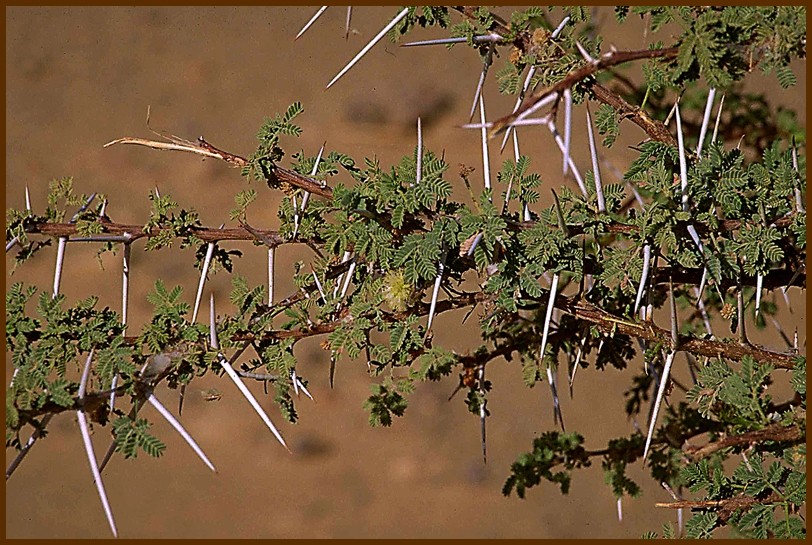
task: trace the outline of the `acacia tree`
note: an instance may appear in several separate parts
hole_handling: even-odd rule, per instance
[[[486,457],[487,367],[502,362],[519,363],[526,386],[550,388],[558,428],[539,435],[511,467],[502,492],[524,497],[528,489],[548,480],[567,493],[574,471],[599,460],[616,498],[640,495],[640,486],[625,474],[630,464],[641,463],[675,498],[660,507],[692,510],[684,535],[709,538],[722,528],[754,538],[805,536],[805,350],[780,327],[776,303],[763,299],[765,289],[785,296],[789,287],[805,287],[805,128],[790,110],[773,109],[763,96],[745,93],[740,82],[756,69],[773,74],[784,88],[796,83],[789,62],[805,56],[805,7],[615,7],[618,22],[646,26],[657,41],[646,50],[620,51],[605,47],[583,8],[530,8],[503,19],[484,8],[440,7],[404,8],[327,86],[334,84],[385,34],[399,41],[415,26],[443,28],[452,37],[406,45],[466,44],[482,57],[483,68],[471,111],[479,120],[462,128],[482,131],[484,184],[467,166],[452,171],[444,158],[423,146],[419,118],[416,149],[391,167],[323,148],[316,156],[283,151],[302,130],[294,122],[304,109],[299,102],[261,124],[256,151],[246,158],[202,140],[122,138],[109,143],[190,152],[238,166],[249,185],[235,196],[235,206],[220,228],[202,225],[195,211],[153,191],[151,215],[143,225],[120,224],[108,216],[108,196],[77,194],[70,179],[53,181],[46,211],[7,208],[6,238],[18,264],[55,243],[57,266],[51,291],[15,282],[6,295],[6,342],[14,368],[6,398],[6,446],[20,450],[7,472],[7,480],[57,412],[76,411],[99,493],[113,533],[117,533],[100,474],[112,454],[160,456],[165,447],[138,412],[146,402],[156,407],[211,469],[213,464],[153,392],[161,380],[181,393],[192,380],[210,373],[229,376],[285,448],[285,441],[243,380],[270,382],[281,417],[296,422],[296,393],[310,394],[292,351],[301,340],[318,336],[330,357],[330,384],[338,359],[370,367],[372,393],[364,404],[372,426],[388,426],[407,409],[408,395],[421,383],[457,373],[468,409],[482,421],[482,457]],[[646,427],[591,451],[578,431],[566,431],[558,402],[560,377],[572,386],[578,368],[624,368],[638,365],[627,390],[626,415],[645,419]],[[155,313],[138,335],[126,335],[129,255],[143,241],[143,251],[160,251],[174,243],[195,248],[201,277],[193,306],[159,278],[149,296]],[[94,295],[70,305],[58,291],[65,246],[78,242],[97,244],[101,252],[122,252],[124,271],[122,312],[98,307]],[[268,285],[253,286],[234,273],[229,312],[218,316],[211,298],[209,327],[197,323],[207,274],[216,268],[232,273],[238,252],[227,244],[242,239],[268,251]],[[574,183],[552,190],[552,207],[538,205],[546,185],[519,149],[519,130],[539,124],[560,148],[564,176]],[[434,316],[459,308],[477,316],[482,345],[466,354],[433,344]],[[275,248],[289,244],[307,244],[313,256],[293,271],[297,291],[279,300],[273,292]],[[610,150],[622,129],[640,133],[635,158],[612,184],[605,181],[595,131]],[[517,96],[515,109],[488,123],[480,90],[498,51],[505,61],[495,74],[501,92]],[[249,210],[262,198],[255,183],[285,192],[278,211],[281,227],[275,231],[249,224]],[[570,155],[572,124],[587,119],[591,167],[582,171]],[[759,346],[748,341],[747,328],[773,326],[787,347]],[[98,462],[88,431],[88,420],[111,430],[111,446]],[[492,176],[487,149],[499,143],[512,146],[514,155]],[[682,385],[669,377],[678,354],[685,354],[693,382]],[[471,193],[473,206],[452,200],[452,182],[459,179]],[[622,70],[642,64],[642,82],[633,81]],[[789,373],[792,393],[772,386]],[[667,524],[665,537],[684,532]]]

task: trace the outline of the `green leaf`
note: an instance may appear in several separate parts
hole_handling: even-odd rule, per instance
[[[392,422],[392,415],[399,416],[403,415],[407,406],[407,402],[399,392],[392,390],[392,385],[382,384],[373,384],[371,387],[373,394],[364,402],[363,406],[369,413],[369,422],[371,426],[391,426]]]

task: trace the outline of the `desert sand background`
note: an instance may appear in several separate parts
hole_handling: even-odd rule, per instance
[[[186,207],[197,208],[205,225],[226,224],[235,193],[246,186],[238,171],[224,163],[195,156],[122,146],[103,149],[102,144],[122,136],[152,137],[145,124],[147,106],[151,106],[151,126],[192,140],[201,134],[214,145],[241,155],[251,154],[261,120],[301,100],[303,136],[281,140],[289,155],[301,149],[314,156],[322,142],[357,159],[375,156],[387,167],[414,149],[416,115],[422,115],[426,147],[445,152],[457,198],[468,199],[454,172],[459,162],[478,168],[472,179],[481,176],[480,133],[456,128],[466,121],[481,65],[470,48],[401,48],[384,40],[327,92],[323,87],[396,12],[394,7],[355,7],[350,38],[344,39],[345,7],[331,7],[296,43],[292,39],[317,8],[8,8],[6,15],[6,205],[22,206],[24,186],[29,185],[35,211],[44,209],[50,179],[73,175],[78,193],[104,192],[109,196],[108,215],[118,222],[143,223],[149,212],[148,192],[156,186]],[[328,361],[315,340],[297,346],[300,369],[318,403],[298,401],[299,424],[285,425],[258,383],[250,383],[295,452],[287,455],[229,381],[210,376],[189,385],[182,421],[219,469],[212,475],[151,408],[143,413],[156,421],[153,430],[169,447],[162,458],[113,459],[103,477],[122,538],[454,537],[459,538],[536,538],[638,537],[676,516],[652,505],[671,498],[635,465],[628,473],[645,487],[640,500],[623,500],[623,522],[617,520],[615,499],[604,482],[599,460],[575,476],[568,496],[549,483],[530,490],[526,500],[502,496],[501,487],[517,455],[530,449],[533,436],[554,428],[549,391],[543,383],[530,390],[521,384],[519,363],[499,361],[487,368],[494,387],[488,401],[488,464],[481,464],[478,418],[467,412],[462,395],[446,401],[458,381],[455,374],[439,383],[419,384],[406,412],[391,428],[370,428],[362,407],[372,381],[364,365],[339,362],[335,390],[328,387]],[[6,486],[6,536],[10,538],[107,538],[110,534],[89,470],[74,414],[60,414]],[[634,429],[623,413],[625,391],[637,362],[624,371],[580,370],[573,399],[561,394],[566,427],[584,433],[591,449]],[[151,312],[145,296],[156,278],[184,286],[184,299],[193,302],[198,276],[190,249],[144,253],[136,243],[132,259],[130,331],[135,333]],[[101,269],[90,246],[75,244],[68,247],[62,290],[70,302],[98,293],[101,306],[120,309],[120,255],[105,257]],[[521,130],[521,146],[548,188],[570,183],[560,177],[560,155],[545,128]],[[475,321],[460,327],[465,310],[439,316],[434,343],[462,350],[477,345]],[[22,281],[50,290],[55,252],[51,247],[5,280]],[[774,101],[795,106],[805,123],[805,63],[795,66],[800,85],[786,92],[757,75],[754,88],[768,89]],[[254,285],[266,282],[265,251],[248,243],[231,244],[244,252],[234,268]],[[618,33],[610,12],[604,12],[599,24],[617,48],[641,48],[649,44],[631,23]],[[278,194],[257,183],[262,204],[249,210],[251,225],[275,228]],[[308,252],[285,246],[277,252],[277,298],[292,292],[288,270]],[[498,58],[484,89],[489,119],[510,111],[514,98],[499,96],[493,74],[504,62]],[[210,276],[206,292],[215,291],[220,313],[227,312],[228,274]],[[575,160],[588,169],[585,130],[577,122]],[[803,295],[792,289],[796,323],[805,331]],[[628,152],[620,141],[607,155],[624,169]],[[174,413],[178,393],[162,387],[157,394]],[[96,452],[104,452],[110,437],[106,429],[95,430]],[[756,334],[755,341],[780,348],[780,343],[770,331]],[[221,401],[207,403],[200,394],[212,387],[223,393]],[[644,138],[636,127],[623,125],[629,144]],[[438,29],[415,32],[410,40],[442,35]],[[496,167],[512,153],[501,157],[494,142],[490,162]],[[688,375],[682,364],[675,376]]]

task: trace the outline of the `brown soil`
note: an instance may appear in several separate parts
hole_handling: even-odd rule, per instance
[[[191,139],[203,134],[214,145],[245,155],[252,151],[260,122],[298,100],[305,106],[302,138],[282,141],[288,152],[316,153],[322,142],[359,160],[374,154],[387,166],[414,149],[416,115],[423,116],[425,145],[445,155],[454,172],[459,162],[481,169],[479,132],[457,129],[466,120],[480,67],[479,58],[469,49],[417,48],[407,50],[382,42],[328,92],[322,89],[395,12],[395,8],[355,8],[352,35],[343,40],[345,8],[332,7],[298,42],[292,39],[316,8],[6,8],[7,200],[19,207],[27,184],[36,210],[44,209],[49,179],[72,175],[79,192],[104,191],[109,197],[108,215],[120,222],[143,223],[149,208],[147,193],[156,186],[185,206],[197,208],[205,225],[226,223],[234,194],[245,185],[238,172],[221,162],[133,147],[101,148],[104,143],[120,136],[152,137],[145,125],[146,106],[151,106],[151,127]],[[280,426],[294,453],[285,453],[230,382],[212,376],[190,384],[182,420],[218,468],[212,475],[164,422],[156,418],[154,431],[169,447],[162,458],[114,459],[103,477],[122,537],[249,538],[332,537],[637,537],[675,518],[673,513],[653,508],[654,502],[671,499],[636,466],[629,473],[645,486],[641,500],[624,500],[624,519],[618,523],[615,500],[604,482],[599,464],[576,474],[570,494],[564,497],[549,483],[531,490],[526,500],[503,497],[500,491],[510,465],[541,431],[554,429],[549,391],[543,383],[530,390],[521,385],[519,364],[502,362],[488,368],[494,389],[489,399],[488,464],[481,463],[478,418],[468,413],[461,396],[446,402],[458,379],[419,385],[405,414],[389,429],[371,428],[361,407],[372,381],[363,363],[339,362],[335,389],[329,389],[327,359],[315,341],[297,347],[301,375],[308,379],[317,402],[299,401],[300,423]],[[58,538],[110,537],[88,467],[75,417],[65,413],[52,420],[48,437],[35,447],[6,487],[6,537]],[[590,449],[634,429],[623,413],[623,395],[633,370],[596,372],[592,368],[579,372],[573,400],[564,392],[562,402],[567,428],[585,434]],[[143,253],[138,246],[133,253],[130,322],[136,332],[151,311],[145,297],[156,277],[183,286],[186,300],[192,302],[198,279],[190,250]],[[62,290],[70,302],[99,293],[102,305],[120,309],[120,256],[105,256],[101,270],[90,247],[69,246]],[[545,130],[523,130],[522,148],[549,188],[561,185],[560,156]],[[460,327],[464,311],[439,317],[435,343],[462,350],[476,345],[475,321]],[[36,257],[5,282],[25,281],[50,290],[54,250]],[[265,252],[249,244],[234,244],[245,253],[235,268],[254,285],[265,283]],[[285,247],[277,253],[277,293],[284,296],[294,289],[286,272],[308,253]],[[250,209],[251,224],[273,228],[278,196],[263,186],[255,186],[268,205]],[[499,96],[491,77],[485,91],[489,118],[512,108],[513,99]],[[230,280],[221,273],[208,280],[225,313]],[[643,47],[642,34],[609,35],[619,47]],[[788,104],[805,89],[805,72],[797,89],[772,95]],[[280,419],[259,384],[250,384],[276,422]],[[174,413],[178,393],[162,388],[157,394]],[[110,435],[100,428],[94,437],[97,452],[105,450]],[[220,401],[206,402],[201,394],[212,387],[223,393]],[[617,145],[612,159],[624,165],[624,149]],[[499,166],[503,160],[493,148],[490,162]],[[432,31],[415,33],[415,39],[438,36]],[[627,127],[633,142],[644,136]],[[467,199],[460,183],[457,198]],[[580,129],[573,138],[586,142]]]

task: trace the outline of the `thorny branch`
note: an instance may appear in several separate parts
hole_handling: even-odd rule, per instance
[[[545,98],[555,93],[560,93],[576,84],[585,80],[602,69],[628,62],[644,59],[663,58],[675,58],[679,50],[677,47],[670,48],[634,51],[616,51],[608,53],[599,58],[596,63],[588,63],[584,66],[571,72],[557,83],[553,85],[535,92],[527,97],[521,107],[515,112],[494,121],[491,131],[492,136],[499,133],[526,111]],[[627,117],[641,127],[652,139],[676,146],[676,141],[665,126],[659,121],[651,119],[643,110],[632,106],[600,84],[592,83],[590,87],[595,93],[596,98],[618,109],[623,117]]]
[[[778,493],[773,491],[765,497],[761,498],[744,495],[740,495],[730,498],[718,500],[682,501],[659,503],[655,503],[655,507],[678,509],[687,508],[692,509],[715,510],[722,523],[726,523],[734,514],[738,512],[742,513],[757,505],[766,504],[771,504],[785,501]]]
[[[805,431],[796,425],[784,426],[778,422],[762,429],[750,431],[739,435],[726,437],[701,447],[695,446],[687,446],[683,450],[695,461],[708,456],[716,452],[725,448],[760,443],[765,441],[788,442],[797,442],[802,441],[805,437]]]
[[[190,233],[205,242],[238,241],[258,241],[271,248],[286,244],[305,244],[316,250],[321,240],[302,238],[286,240],[277,231],[255,228],[243,222],[241,227],[226,228],[190,227]],[[105,235],[90,237],[89,242],[104,242],[104,236],[127,237],[128,242],[157,236],[171,229],[155,227],[147,231],[143,226],[116,223],[100,217],[99,221]],[[702,268],[667,267],[659,267],[652,277],[653,285],[666,283],[671,276],[676,284],[700,284],[703,272]],[[773,269],[762,277],[762,288],[769,290],[787,286],[806,287],[806,276],[804,270]],[[26,226],[27,233],[58,237],[68,237],[78,234],[79,228],[76,223],[57,223],[39,222]],[[607,225],[607,231],[614,233],[632,233],[638,230],[638,226],[617,223]],[[727,220],[720,223],[721,230],[734,230],[741,227],[742,222],[738,220]],[[742,285],[753,287],[757,285],[757,278],[745,274],[742,278]],[[781,228],[791,225],[792,217],[785,217],[774,222],[776,227]],[[535,222],[516,222],[515,227],[522,229],[530,228]],[[580,233],[580,226],[567,226],[571,234]],[[592,273],[592,264],[587,262],[583,265],[586,273]]]

